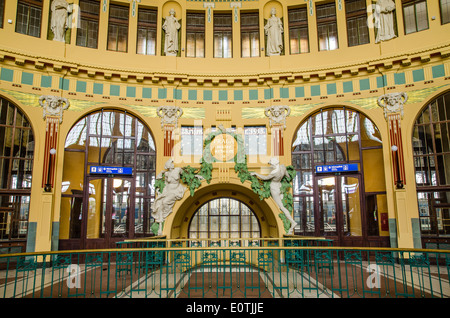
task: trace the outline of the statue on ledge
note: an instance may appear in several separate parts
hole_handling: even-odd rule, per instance
[[[162,27],[165,32],[164,52],[166,56],[177,56],[178,52],[178,31],[181,26],[177,19],[175,17],[175,10],[170,8],[169,16],[167,16],[164,23]]]
[[[268,56],[281,55],[283,47],[283,41],[282,37],[283,29],[283,25],[280,18],[276,17],[276,9],[272,7],[271,12],[271,16],[264,27],[265,33],[267,36],[266,52]]]

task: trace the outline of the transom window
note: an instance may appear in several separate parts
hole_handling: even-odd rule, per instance
[[[261,237],[260,225],[253,211],[245,204],[240,201],[230,198],[218,198],[210,201],[201,206],[195,213],[191,220],[189,228],[189,238],[209,239],[212,238],[257,238]]]

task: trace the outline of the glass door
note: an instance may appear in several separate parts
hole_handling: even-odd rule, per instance
[[[130,223],[134,221],[133,214],[130,214],[134,207],[133,183],[131,178],[124,178],[109,177],[105,178],[88,178],[88,197],[85,201],[86,220],[85,225],[84,248],[94,248],[100,246],[111,246],[116,241],[128,237],[132,226]]]
[[[318,205],[320,228],[321,235],[328,236],[337,236],[337,211],[339,207],[339,202],[338,204],[339,196],[337,195],[337,191],[338,184],[335,176],[328,176],[330,177],[317,178],[318,190]]]
[[[355,175],[335,175],[331,176],[324,176],[316,177],[316,182],[318,197],[316,209],[318,212],[319,231],[318,235],[334,237],[340,242],[348,237],[359,237],[363,235],[362,227],[361,198],[359,176]]]

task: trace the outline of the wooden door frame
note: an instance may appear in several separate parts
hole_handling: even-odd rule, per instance
[[[352,241],[360,241],[364,242],[367,241],[366,214],[365,201],[362,180],[363,179],[361,173],[336,173],[332,174],[326,174],[320,175],[314,174],[314,193],[318,196],[314,199],[315,231],[315,236],[324,236],[334,240],[338,246],[348,244],[353,245]],[[350,177],[358,179],[359,188],[360,208],[361,224],[362,236],[345,236],[343,231],[344,221],[344,214],[341,197],[342,193],[341,180],[345,177]],[[335,181],[336,197],[335,201],[336,213],[336,235],[324,235],[321,231],[321,224],[323,224],[323,215],[320,215],[319,205],[320,197],[318,182],[318,179],[329,178],[333,177]],[[362,243],[357,244],[361,245]]]
[[[134,237],[134,220],[135,194],[134,190],[135,184],[135,175],[129,176],[114,176],[110,175],[104,176],[96,176],[87,174],[85,178],[85,187],[83,195],[82,227],[81,229],[80,246],[81,249],[91,248],[91,243],[98,247],[100,245],[106,248],[114,247],[113,244],[121,239],[121,238],[112,236],[112,211],[113,181],[114,179],[129,180],[131,185],[130,198],[130,202],[128,208],[128,213],[127,217],[129,221],[128,226],[128,237]],[[87,231],[87,222],[89,199],[89,184],[91,180],[98,180],[100,179],[104,180],[102,183],[101,195],[102,199],[104,195],[104,186],[103,182],[107,181],[107,196],[105,204],[105,230],[104,235],[105,236],[93,239],[89,239],[86,237]]]

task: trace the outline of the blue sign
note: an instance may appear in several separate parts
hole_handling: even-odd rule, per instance
[[[358,165],[359,164],[339,164],[335,165],[324,165],[316,166],[316,173],[326,173],[345,172],[354,172],[359,170]]]
[[[132,173],[132,168],[130,167],[117,167],[99,166],[90,166],[90,173],[93,174],[100,174],[127,175],[131,175]]]

